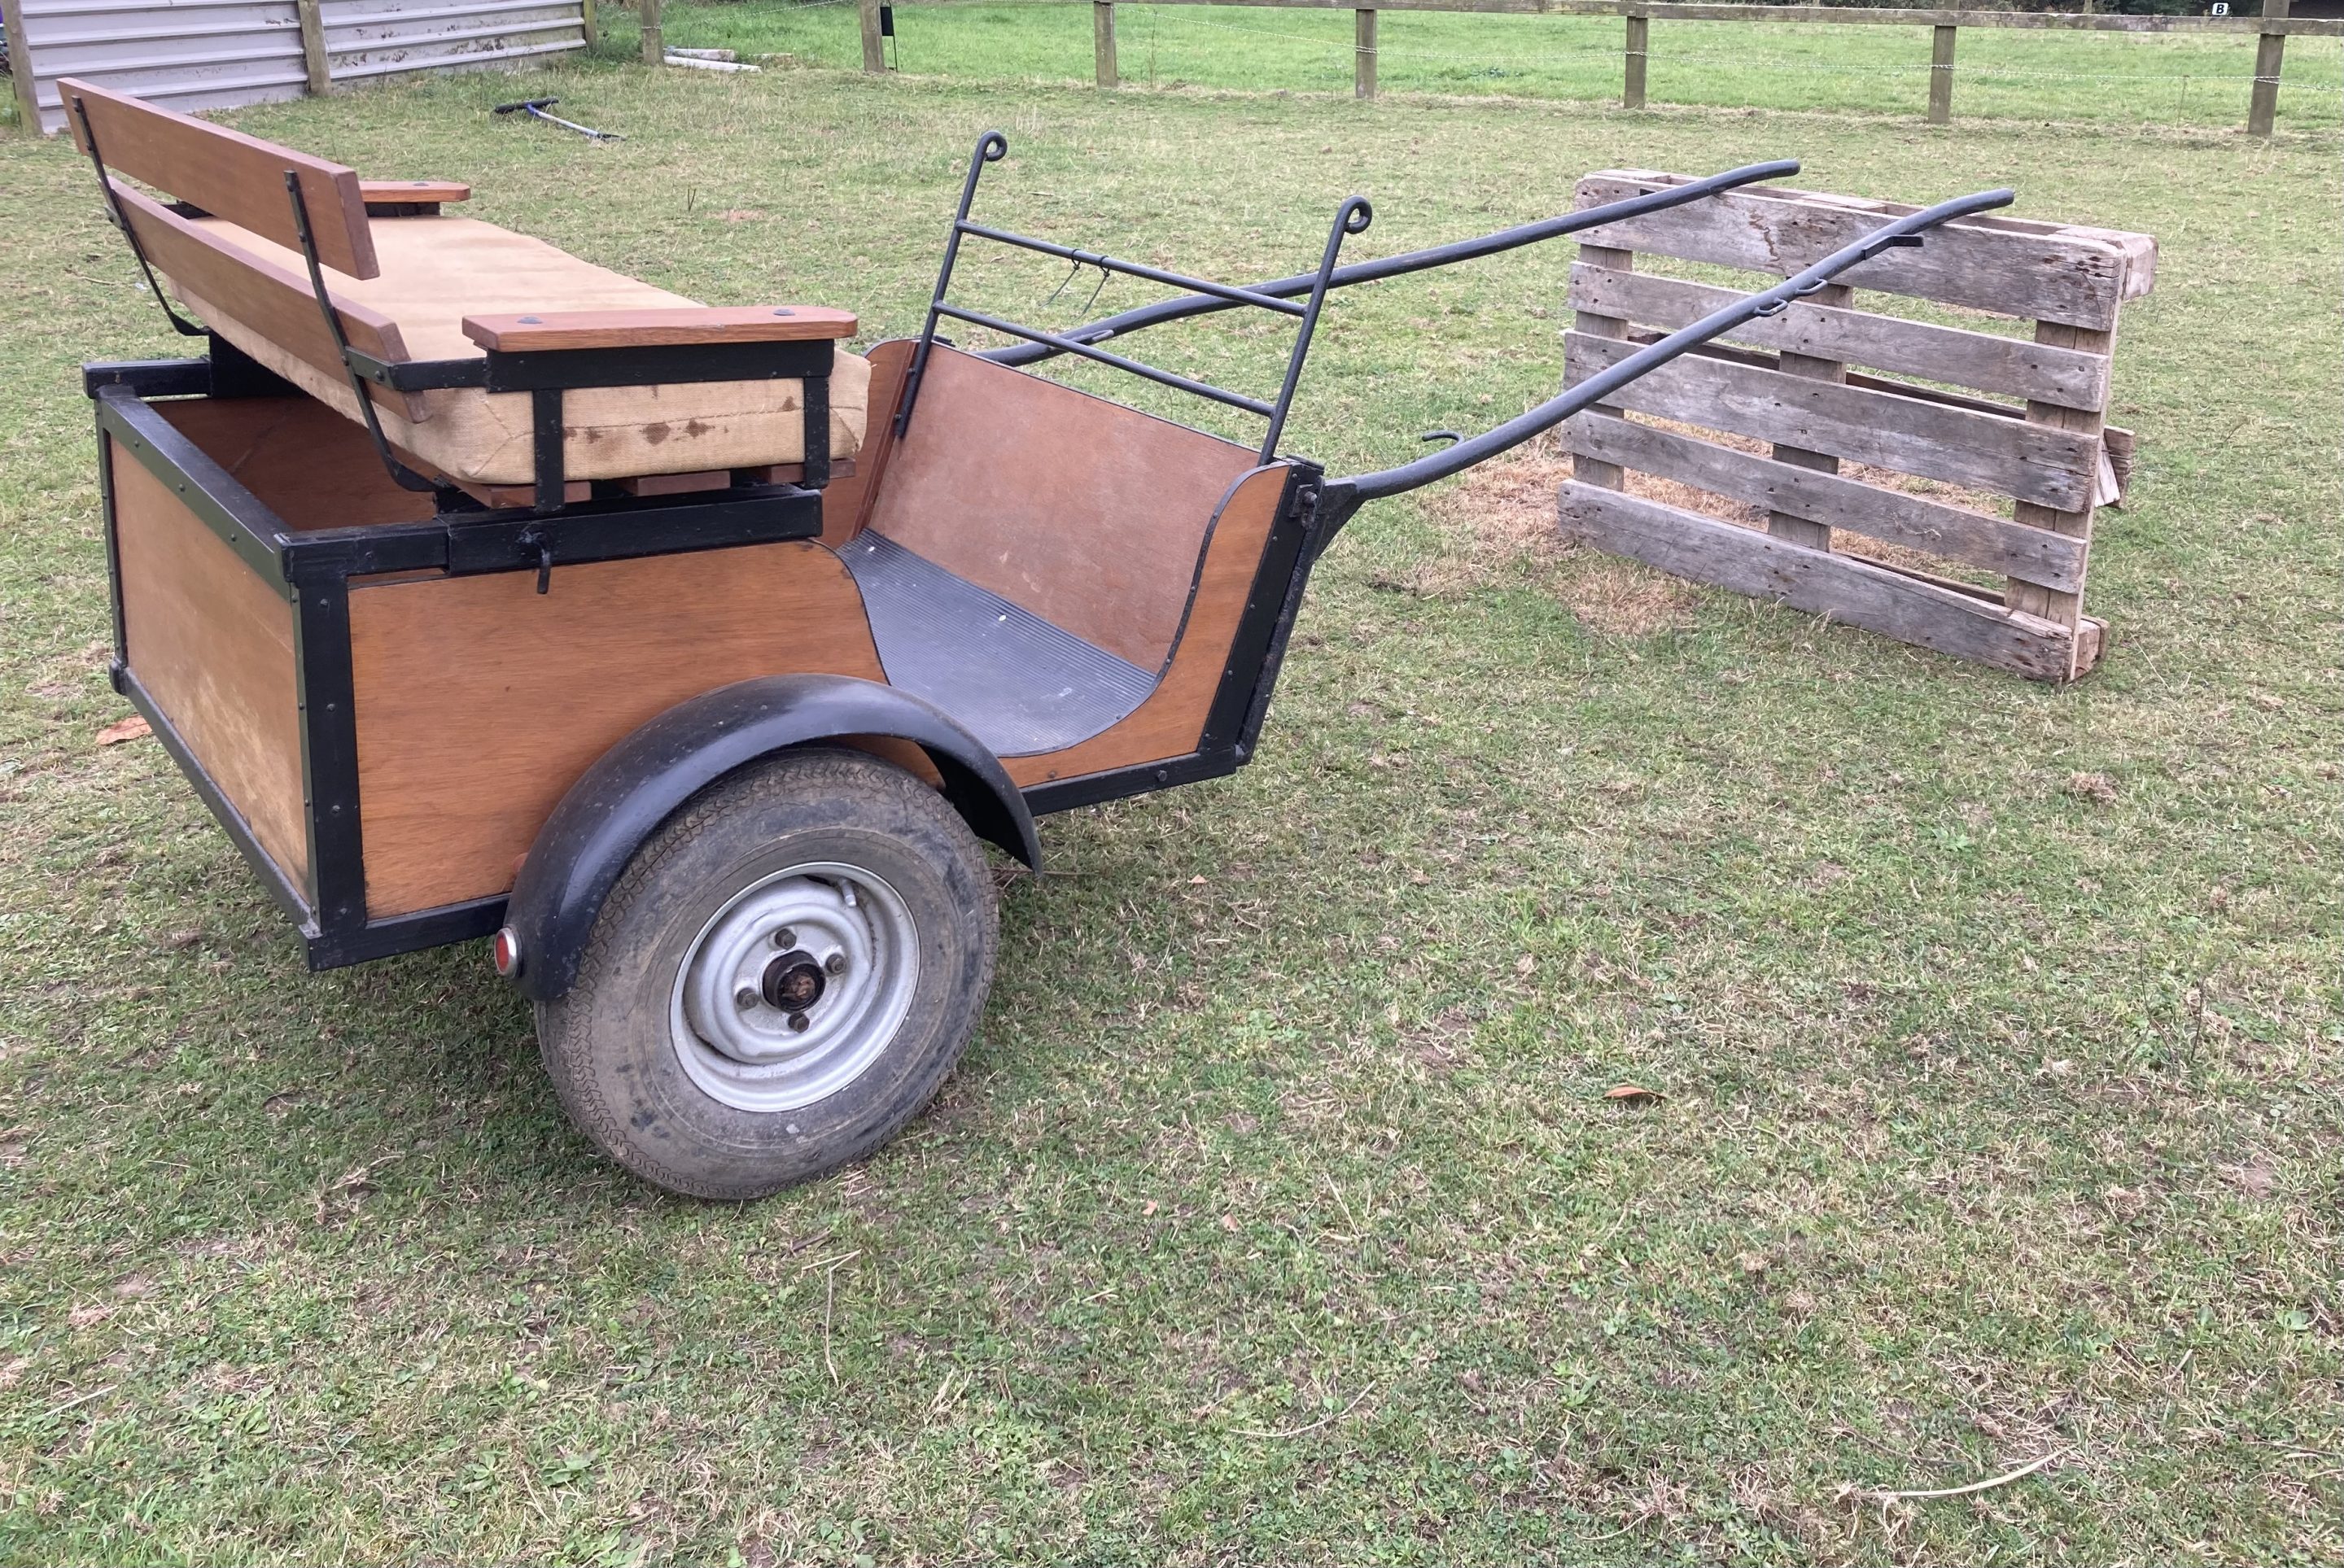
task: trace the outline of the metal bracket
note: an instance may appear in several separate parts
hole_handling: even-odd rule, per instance
[[[207,329],[182,317],[162,291],[136,235],[122,209],[106,170],[83,97],[76,94],[71,106],[79,123],[106,205],[110,221],[122,233],[140,267],[146,285],[176,331],[183,337],[207,337]],[[29,61],[23,68],[31,70]]]
[[[326,284],[306,202],[297,173],[288,169],[284,177],[313,293],[345,368],[363,419],[379,457],[390,477],[403,488],[419,492],[436,492],[441,487],[401,463],[394,454],[383,430],[366,381],[352,357],[353,353]]]

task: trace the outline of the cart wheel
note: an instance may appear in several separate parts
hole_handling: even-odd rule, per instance
[[[859,751],[794,750],[713,783],[667,821],[629,862],[593,926],[572,989],[536,1010],[541,1053],[565,1111],[602,1151],[645,1180],[686,1195],[733,1201],[759,1197],[867,1155],[898,1131],[935,1093],[971,1038],[990,987],[996,943],[996,908],[990,873],[970,829],[936,792],[899,769]]]

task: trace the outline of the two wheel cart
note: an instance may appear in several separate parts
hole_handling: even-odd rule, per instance
[[[301,933],[313,969],[489,937],[496,968],[533,1001],[547,1070],[571,1117],[609,1156],[659,1186],[707,1198],[755,1197],[869,1153],[919,1111],[975,1030],[995,963],[995,898],[982,844],[1038,867],[1037,815],[1229,773],[1250,759],[1313,564],[1361,504],[1429,485],[1529,439],[1639,376],[1947,221],[2008,203],[1997,191],[1916,212],[1490,431],[1392,469],[1340,478],[1280,449],[1285,422],[1332,291],[1496,254],[1796,171],[1766,163],[1427,251],[1343,265],[1340,250],[1372,220],[1365,199],[1342,203],[1314,270],[1245,287],[1219,284],[972,222],[982,171],[1008,150],[996,132],[976,145],[921,336],[844,354],[852,315],[807,306],[708,308],[449,211],[470,193],[450,182],[388,182],[69,80],[70,123],[139,262],[207,324],[171,317],[205,352],[182,359],[90,365],[113,589],[116,686],[137,707]],[[975,311],[950,299],[955,256],[967,241],[1011,246],[1169,286],[1177,297],[1060,334]],[[1297,323],[1282,386],[1267,400],[1205,384],[1102,347],[1156,324],[1228,309],[1268,310]],[[1262,417],[1267,434],[1250,448],[1042,378],[1026,367],[1073,354]],[[971,353],[937,336],[945,321],[992,329],[1013,346]],[[108,169],[179,198],[160,203]]]

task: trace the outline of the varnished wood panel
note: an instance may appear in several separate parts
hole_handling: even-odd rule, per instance
[[[737,679],[810,670],[884,679],[858,592],[842,561],[817,544],[793,541],[685,554],[556,567],[544,597],[528,571],[353,586],[350,612],[368,909],[375,918],[503,892],[546,817],[583,769],[625,735],[680,701]]]
[[[291,528],[300,530],[428,520],[435,514],[431,494],[406,490],[390,478],[363,427],[311,397],[162,399],[149,406],[226,469]]]
[[[853,312],[830,307],[702,307],[538,312],[464,317],[461,326],[467,337],[485,349],[504,352],[836,339],[853,336],[858,320]]]
[[[214,782],[248,824],[260,845],[297,887],[307,884],[308,849],[291,607],[138,460],[109,445],[127,664]]]
[[[1099,735],[1060,751],[1003,759],[1008,773],[1022,787],[1186,755],[1195,750],[1221,679],[1282,495],[1289,465],[1282,463],[1254,470],[1237,483],[1214,515],[1194,593],[1166,674],[1155,691],[1127,717]]]
[[[363,200],[373,205],[423,204],[443,205],[461,203],[470,199],[472,188],[464,182],[431,179],[409,180],[379,180],[360,179],[359,187]]]
[[[1256,465],[1255,453],[1234,443],[941,346],[930,359],[909,429],[891,451],[868,525],[921,556],[1147,670],[1161,668],[1181,621],[1208,522],[1231,483]]]
[[[867,525],[893,445],[894,417],[914,346],[910,340],[895,339],[874,346],[865,357],[872,369],[866,403],[865,437],[852,469],[834,462],[833,482],[824,489],[823,544],[834,549],[841,548]]]
[[[65,77],[56,83],[76,145],[86,156],[89,143],[74,107],[77,98],[86,108],[106,165],[219,217],[292,248],[299,244],[285,176],[289,172],[298,176],[321,262],[354,278],[370,278],[379,272],[360,180],[352,169],[76,79]]]

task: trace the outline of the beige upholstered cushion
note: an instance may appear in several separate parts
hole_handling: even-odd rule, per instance
[[[696,302],[578,259],[543,242],[478,220],[445,216],[374,220],[372,229],[381,276],[363,282],[328,273],[334,295],[396,320],[411,359],[479,357],[482,352],[461,330],[464,317],[523,312],[692,307]],[[803,460],[802,383],[794,379],[575,389],[564,394],[566,477],[575,479],[607,478],[793,463]],[[530,396],[452,388],[422,394],[426,416],[417,422],[378,404],[388,438],[452,478],[481,484],[526,483],[533,477]],[[219,334],[270,369],[355,419],[360,415],[349,384],[284,351],[215,303],[189,294],[173,286]],[[847,457],[858,451],[864,432],[870,367],[864,359],[841,350],[830,378],[832,456]],[[307,272],[301,256],[222,219],[200,219],[214,236],[301,276]]]

